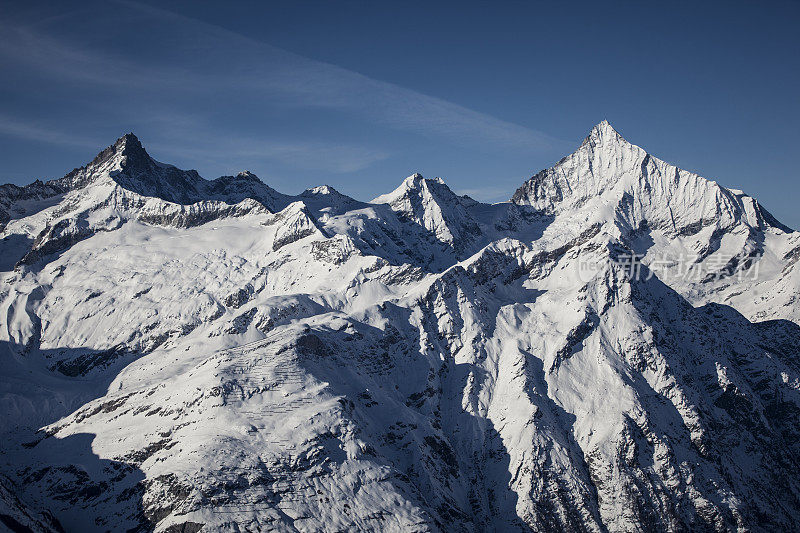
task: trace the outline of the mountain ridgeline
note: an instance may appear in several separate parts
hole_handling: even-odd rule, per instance
[[[443,180],[409,176],[394,191],[364,203],[323,185],[296,195],[280,194],[249,172],[209,180],[153,159],[133,134],[126,134],[87,164],[54,181],[0,186],[0,358],[0,523],[13,531],[671,531],[789,531],[800,521],[800,233],[780,223],[752,197],[666,163],[623,139],[606,121],[596,126],[574,153],[524,182],[507,203],[487,204],[454,193]]]

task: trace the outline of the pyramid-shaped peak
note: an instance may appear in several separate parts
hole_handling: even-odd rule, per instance
[[[151,161],[150,157],[147,153],[139,139],[132,133],[127,133],[118,139],[111,145],[98,154],[89,165],[100,165],[114,158],[120,158],[125,157],[125,161],[127,165],[138,166],[145,164]]]
[[[581,145],[581,148],[587,147],[591,148],[604,147],[611,148],[611,147],[631,149],[636,147],[621,136],[606,119],[602,121],[592,128],[592,129]]]
[[[403,180],[403,181],[396,189],[389,193],[374,198],[370,203],[391,203],[409,194],[417,195],[430,193],[431,184],[440,185],[439,189],[445,189],[449,190],[441,178],[430,179],[424,178],[422,174],[418,173],[414,173]]]
[[[595,138],[612,140],[621,139],[620,135],[613,127],[608,120],[603,120],[598,124],[593,127],[589,135],[590,138]]]
[[[131,133],[126,133],[115,142],[114,147],[123,155],[130,157],[149,157],[141,142],[135,134]]]
[[[142,147],[141,143],[137,136],[132,132],[130,132],[123,135],[117,140],[115,144],[121,145],[125,145],[130,144],[133,146],[137,146]]]

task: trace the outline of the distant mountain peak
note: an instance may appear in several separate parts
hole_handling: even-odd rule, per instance
[[[255,174],[248,170],[245,170],[238,173],[237,172],[236,178],[240,179],[253,180],[261,181],[256,174]]]
[[[402,189],[418,189],[425,186],[425,184],[430,184],[434,183],[446,186],[444,181],[441,177],[430,178],[426,178],[420,173],[416,172],[404,179],[400,186],[395,191]]]
[[[591,132],[594,133],[596,132],[601,133],[606,133],[610,132],[617,133],[616,131],[606,118],[592,128]]]
[[[370,203],[380,203],[395,204],[409,198],[409,195],[420,197],[430,197],[439,200],[443,199],[446,200],[456,196],[445,183],[442,179],[437,177],[433,179],[425,178],[419,173],[414,173],[403,180],[399,186],[391,192],[374,198]]]
[[[424,176],[420,173],[416,172],[404,179],[400,187],[408,189],[409,188],[416,188],[420,186],[425,180]]]
[[[387,204],[404,219],[412,221],[429,231],[440,242],[451,244],[461,250],[479,231],[478,226],[466,209],[463,202],[445,183],[443,179],[437,177],[432,179],[424,178],[419,172],[407,177],[394,191],[371,200],[376,204]]]
[[[619,133],[607,120],[603,120],[592,128],[589,134],[585,139],[582,146],[589,144],[596,145],[620,144],[626,146],[634,146],[622,137]]]
[[[327,185],[321,185],[306,189],[301,195],[305,197],[311,197],[321,195],[334,195],[341,196],[341,193],[331,186]]]
[[[436,183],[444,185],[445,183],[443,179],[439,177],[431,178],[425,178],[421,173],[415,173],[409,176],[404,180],[403,184],[410,186],[419,186],[419,185],[427,182],[430,183]]]
[[[139,139],[132,133],[126,133],[115,141],[114,143],[99,153],[88,166],[99,166],[104,164],[115,158],[120,158],[120,166],[148,167],[154,163]]]
[[[125,148],[129,147],[133,149],[144,150],[140,140],[138,138],[133,132],[128,132],[120,137],[115,143],[116,146],[126,147]]]

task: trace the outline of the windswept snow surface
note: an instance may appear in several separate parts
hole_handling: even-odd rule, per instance
[[[248,172],[211,181],[151,159],[135,135],[126,134],[87,165],[49,183],[0,187],[0,358],[0,523],[14,531],[762,531],[793,530],[800,521],[800,234],[782,225],[752,198],[659,160],[626,141],[605,121],[594,128],[577,151],[524,183],[509,202],[490,205],[454,194],[442,180],[410,176],[394,191],[365,204],[324,185],[295,196],[280,194]]]

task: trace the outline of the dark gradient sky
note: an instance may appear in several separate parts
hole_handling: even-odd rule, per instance
[[[292,193],[324,182],[363,200],[391,190],[410,172],[443,177],[454,190],[488,201],[505,200],[524,179],[572,151],[593,125],[606,118],[625,138],[667,161],[753,195],[786,224],[799,228],[797,152],[800,138],[800,2],[749,3],[553,2],[238,2],[232,5],[164,0],[158,3],[116,2],[0,2],[0,181],[19,183],[57,177],[84,163],[126,131],[134,131],[155,158],[185,168],[196,168],[207,179],[248,168],[280,191]]]

